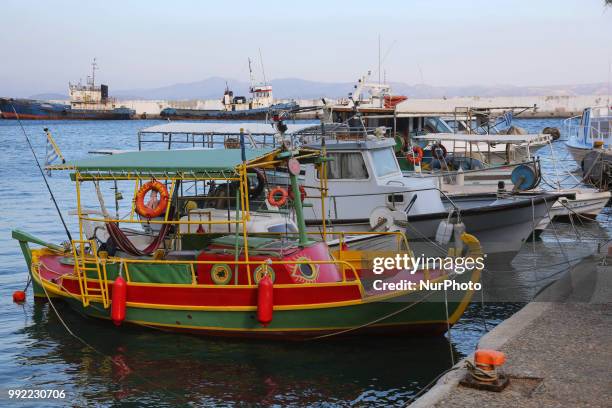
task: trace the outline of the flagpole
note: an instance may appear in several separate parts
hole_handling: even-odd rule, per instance
[[[48,142],[51,144],[55,152],[62,161],[62,165],[66,162],[64,157],[55,141],[52,136],[48,128],[43,128],[44,132],[46,133]]]

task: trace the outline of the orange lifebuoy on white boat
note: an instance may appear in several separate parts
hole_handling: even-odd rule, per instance
[[[135,209],[138,214],[149,219],[157,217],[163,214],[166,210],[169,200],[169,194],[164,184],[156,180],[152,180],[141,187],[137,193],[135,201]],[[151,208],[144,203],[144,200],[147,193],[152,190],[157,192],[161,195],[159,201],[155,207]]]
[[[424,154],[424,153],[423,149],[419,146],[413,146],[412,151],[407,153],[406,157],[407,161],[411,163],[412,165],[419,164],[420,164],[423,158]]]

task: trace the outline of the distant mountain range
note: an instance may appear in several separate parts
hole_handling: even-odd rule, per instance
[[[407,95],[412,98],[434,98],[472,96],[490,97],[497,96],[560,96],[583,95],[606,95],[608,91],[608,85],[603,83],[533,87],[504,85],[490,86],[436,86],[421,84],[412,85],[399,82],[391,82],[392,89],[395,94]],[[247,96],[249,86],[247,82],[217,77],[212,77],[200,81],[175,84],[157,88],[117,90],[110,89],[110,94],[119,99],[174,100],[215,99],[222,97],[226,84],[233,91],[235,96],[242,95]],[[283,99],[295,98],[312,99],[324,97],[333,98],[344,97],[353,90],[354,82],[326,82],[312,81],[295,78],[285,78],[272,80],[274,98]],[[68,99],[67,95],[52,93],[44,93],[30,96],[36,99]]]

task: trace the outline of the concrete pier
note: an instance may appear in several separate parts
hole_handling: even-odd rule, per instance
[[[524,118],[565,118],[580,115],[583,109],[590,106],[597,106],[606,105],[609,101],[609,97],[602,95],[588,95],[560,96],[489,97],[464,97],[429,99],[409,99],[397,106],[398,112],[451,112],[457,107],[481,107],[538,106],[538,110],[534,112],[525,112],[520,116]],[[178,108],[201,109],[222,109],[221,98],[205,100],[118,100],[117,105],[122,105],[135,110],[137,117],[158,118],[160,111],[167,107]],[[301,106],[322,106],[322,99],[297,99],[296,102]],[[277,99],[274,103],[284,103],[292,101],[288,99]],[[333,98],[327,98],[328,103],[337,103],[339,99]],[[302,114],[303,118],[313,118],[314,113]]]
[[[467,373],[464,360],[460,362],[433,387],[413,403],[410,407],[546,407],[611,407],[612,401],[612,265],[600,265],[602,257],[595,256],[584,260],[573,268],[565,276],[543,291],[535,300],[483,337],[477,347],[500,350],[506,354],[507,362],[501,369],[511,379],[508,387],[501,392],[484,391],[460,386],[459,382]],[[607,258],[606,262],[612,262],[612,258]]]
[[[565,118],[580,115],[585,108],[595,106],[605,106],[611,101],[610,97],[603,95],[555,95],[551,96],[525,96],[507,97],[503,96],[493,97],[481,97],[477,96],[429,99],[409,99],[397,105],[396,110],[399,114],[403,113],[426,112],[453,112],[455,108],[484,108],[520,106],[525,107],[537,105],[537,111],[528,111],[521,114],[520,118]]]

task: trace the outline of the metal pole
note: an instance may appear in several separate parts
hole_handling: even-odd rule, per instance
[[[243,164],[247,163],[246,162],[245,142],[244,141],[244,129],[242,128],[240,128],[240,140],[241,156]]]
[[[296,214],[296,220],[298,225],[299,235],[299,242],[300,246],[304,246],[308,244],[308,238],[306,232],[306,227],[303,212],[300,189],[299,191],[297,176],[291,173],[290,174],[291,186],[294,196],[294,207]]]

